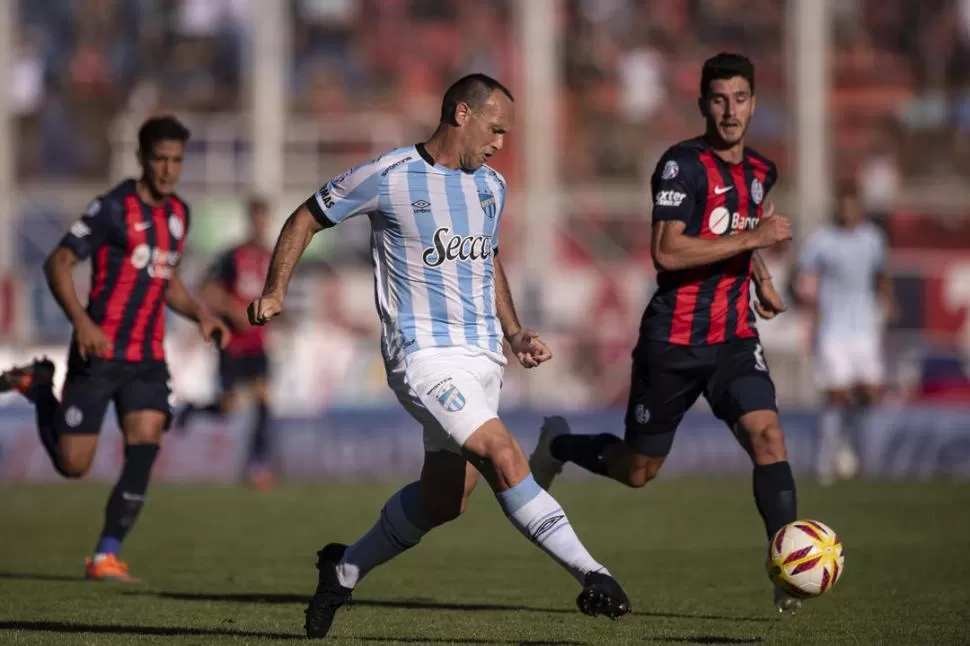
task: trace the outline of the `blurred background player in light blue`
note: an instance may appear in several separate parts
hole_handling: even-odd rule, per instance
[[[879,401],[884,383],[883,331],[886,323],[895,313],[896,308],[891,279],[887,271],[888,253],[884,233],[867,219],[853,184],[843,183],[838,188],[836,211],[832,223],[815,232],[808,240],[798,260],[794,281],[796,296],[813,312],[813,338],[816,382],[824,394],[824,408],[819,417],[816,451],[816,472],[821,484],[832,484],[836,478],[853,478],[858,471],[859,461],[853,439],[857,428],[869,406]]]

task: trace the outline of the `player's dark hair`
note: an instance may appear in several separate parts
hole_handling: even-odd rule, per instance
[[[744,78],[749,84],[752,95],[755,91],[755,83],[754,64],[746,57],[739,54],[722,52],[705,61],[702,70],[700,85],[700,97],[706,97],[710,89],[710,84],[716,80],[725,80],[736,77]]]
[[[494,91],[501,91],[510,101],[514,101],[511,92],[497,80],[487,75],[479,73],[475,73],[464,76],[453,83],[445,92],[442,103],[440,121],[452,125],[457,125],[455,120],[456,110],[459,103],[465,103],[474,110],[480,110]]]
[[[144,123],[139,130],[138,135],[139,149],[145,153],[150,152],[155,144],[160,141],[172,140],[185,142],[190,138],[191,134],[189,130],[173,116],[153,117]]]

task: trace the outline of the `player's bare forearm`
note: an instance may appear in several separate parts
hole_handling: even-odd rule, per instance
[[[203,308],[200,302],[192,296],[185,286],[178,273],[176,271],[169,282],[166,292],[166,302],[168,307],[180,315],[194,322],[199,322],[203,312]]]
[[[770,282],[772,278],[771,274],[764,260],[758,251],[752,254],[752,274],[754,281],[760,285],[762,282]]]
[[[747,231],[734,235],[709,239],[688,236],[684,232],[684,223],[676,221],[661,221],[654,224],[651,245],[651,252],[654,263],[658,270],[667,271],[675,271],[710,265],[756,249],[760,246],[753,231]]]
[[[200,300],[214,313],[224,316],[228,316],[234,313],[236,307],[227,291],[216,281],[212,280],[206,280],[201,287],[199,291]]]
[[[510,339],[522,329],[517,317],[511,293],[502,264],[497,256],[493,256],[493,263],[495,278],[496,302],[496,311],[506,339]]]
[[[66,247],[57,247],[47,258],[44,266],[45,276],[50,290],[56,301],[72,324],[76,327],[90,319],[84,307],[78,299],[73,278],[73,269],[79,261],[78,256],[70,249]]]
[[[280,233],[275,246],[263,290],[263,297],[274,297],[282,301],[296,266],[313,236],[322,228],[310,212],[306,206],[300,206],[286,221]]]

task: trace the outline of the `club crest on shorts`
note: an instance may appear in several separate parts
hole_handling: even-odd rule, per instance
[[[635,409],[634,414],[635,419],[638,424],[646,424],[650,418],[650,414],[648,409],[642,404],[638,404]]]
[[[465,407],[466,400],[464,396],[449,378],[440,382],[431,389],[430,393],[439,403],[445,410],[452,413],[461,411]]]
[[[73,428],[79,427],[83,420],[83,412],[76,406],[71,405],[67,408],[64,414],[65,423],[70,427]]]

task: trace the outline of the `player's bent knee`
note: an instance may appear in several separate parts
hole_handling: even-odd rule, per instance
[[[665,459],[638,455],[632,458],[626,481],[627,485],[633,488],[640,488],[644,486],[649,482],[657,477]]]
[[[778,421],[775,420],[746,430],[752,458],[759,464],[766,464],[786,460],[787,456],[783,431]]]

